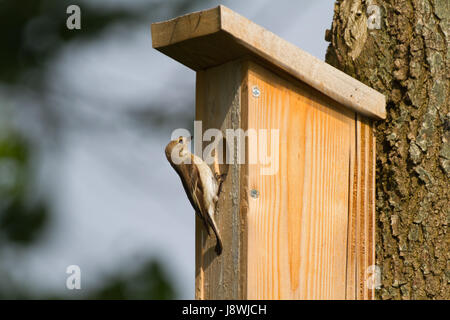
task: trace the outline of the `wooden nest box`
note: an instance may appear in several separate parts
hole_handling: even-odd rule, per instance
[[[245,147],[245,162],[229,164],[228,173],[220,197],[216,219],[224,242],[224,251],[219,257],[214,253],[215,237],[207,237],[202,225],[196,221],[196,299],[374,299],[372,267],[375,263],[375,144],[372,119],[385,119],[385,96],[223,6],[182,16],[172,20],[152,24],[152,39],[154,48],[196,71],[196,120],[202,121],[203,130],[216,127],[225,134],[227,129],[278,132],[277,140],[271,142],[270,133],[253,141],[247,135]],[[261,142],[277,153],[270,155],[279,162],[272,174],[262,174],[267,163],[251,163],[250,158],[260,153]],[[231,150],[232,155],[235,159],[241,155]]]

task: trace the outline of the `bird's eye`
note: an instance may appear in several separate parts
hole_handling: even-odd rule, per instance
[[[181,137],[178,142],[181,143],[183,142],[183,139]]]

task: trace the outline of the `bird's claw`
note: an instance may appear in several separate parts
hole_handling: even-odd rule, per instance
[[[218,182],[221,183],[225,180],[226,176],[226,174],[223,174],[215,173],[215,177]]]

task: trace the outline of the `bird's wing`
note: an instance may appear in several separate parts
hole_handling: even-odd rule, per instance
[[[181,178],[183,186],[188,198],[196,213],[202,221],[209,235],[208,221],[209,217],[203,201],[203,186],[200,179],[200,174],[198,170],[197,166],[192,163],[190,164],[182,164],[179,166],[179,170],[177,170]]]
[[[178,167],[177,171],[180,176],[186,193],[189,199],[197,214],[202,221],[209,236],[210,234],[209,227],[211,227],[216,236],[217,240],[216,251],[218,255],[220,255],[223,247],[222,242],[217,227],[212,219],[208,213],[207,209],[204,202],[204,187],[201,181],[200,174],[198,168],[194,163],[193,158],[190,164],[183,164]]]

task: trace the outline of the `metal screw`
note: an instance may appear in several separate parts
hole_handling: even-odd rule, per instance
[[[255,86],[252,87],[252,95],[255,97],[259,97],[261,92],[260,91],[259,87],[255,85]]]
[[[259,196],[259,191],[255,189],[252,189],[250,192],[251,197],[254,198],[258,198]]]

